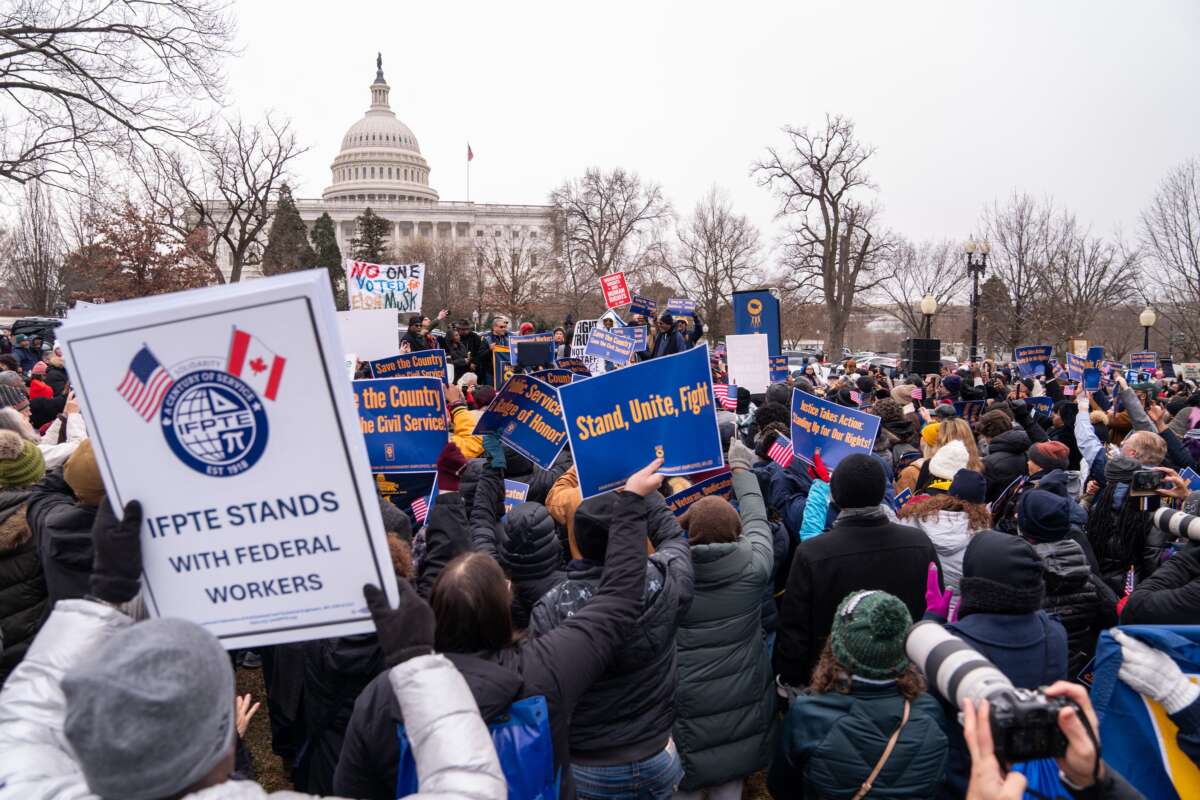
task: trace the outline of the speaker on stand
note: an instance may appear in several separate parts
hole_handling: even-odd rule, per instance
[[[941,368],[940,339],[919,339],[914,338],[904,340],[901,344],[901,360],[900,369],[905,374],[918,374],[922,376],[929,374],[937,374]]]

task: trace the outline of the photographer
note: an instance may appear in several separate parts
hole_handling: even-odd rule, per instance
[[[1189,545],[1167,560],[1149,578],[1137,585],[1126,601],[1121,616],[1121,624],[1147,624],[1164,625],[1195,624],[1200,615],[1200,547]],[[1160,490],[1163,494],[1178,499],[1186,499],[1188,495],[1187,483],[1171,470],[1161,469],[1170,483],[1170,489]],[[1153,519],[1161,520],[1163,516],[1172,513],[1167,509],[1160,509]]]

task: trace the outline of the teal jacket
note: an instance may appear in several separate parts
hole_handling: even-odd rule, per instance
[[[774,760],[768,776],[768,787],[775,800],[851,798],[859,789],[881,757],[888,740],[902,719],[904,701],[894,683],[867,683],[855,680],[849,693],[802,694],[792,704],[786,716]],[[876,780],[869,795],[874,800],[932,798],[942,780],[947,756],[946,720],[940,704],[926,693],[912,702],[909,718],[892,753]]]

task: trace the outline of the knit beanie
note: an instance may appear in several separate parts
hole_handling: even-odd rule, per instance
[[[235,734],[233,669],[218,639],[197,624],[172,617],[146,620],[111,635],[91,656],[66,673],[61,684],[67,707],[63,730],[92,792],[108,799],[151,800],[177,795],[206,776],[232,749]]]
[[[940,430],[940,423],[935,422],[924,426],[921,430],[921,437],[923,441],[927,446],[932,447],[936,446]]]
[[[833,500],[840,509],[861,508],[871,508],[879,505],[884,498],[886,478],[884,470],[879,460],[873,456],[862,453],[855,453],[845,458],[838,464],[831,477],[830,488]]]
[[[739,514],[728,501],[721,497],[712,495],[702,498],[691,505],[680,521],[688,533],[688,545],[694,546],[735,542],[741,532],[741,520]]]
[[[576,509],[574,515],[573,531],[575,543],[583,558],[598,563],[604,563],[607,546],[609,529],[617,496],[613,491],[584,500]]]
[[[9,370],[0,372],[0,385],[9,386],[22,390],[24,389],[24,383],[19,373]]]
[[[788,387],[786,383],[774,383],[767,387],[765,394],[765,401],[778,403],[785,407],[790,407],[792,390]]]
[[[534,325],[529,322],[522,322],[519,329],[521,335],[525,335],[530,334],[534,332]]]
[[[982,504],[986,501],[986,481],[982,474],[970,469],[960,469],[954,476],[948,492],[949,495],[965,503]]]
[[[90,438],[80,442],[63,467],[63,478],[81,504],[94,507],[99,505],[105,494],[105,488],[103,484]]]
[[[942,380],[942,384],[946,391],[953,395],[957,395],[961,391],[962,385],[962,378],[955,374],[945,376]]]
[[[1032,613],[1042,607],[1045,589],[1042,573],[1042,564],[1032,545],[1020,537],[991,530],[976,533],[971,538],[964,553],[962,576],[959,587],[961,595],[959,618],[975,612],[1006,614]]]
[[[45,375],[49,366],[43,361],[39,361],[31,368],[31,374],[36,375]]]
[[[1037,543],[1055,542],[1066,538],[1070,532],[1071,501],[1067,498],[1051,492],[1039,489],[1033,489],[1020,494],[1017,512],[1019,530],[1023,535]]]
[[[412,525],[408,514],[401,510],[393,503],[380,495],[379,504],[385,532],[398,534],[404,541],[412,541]]]
[[[910,613],[902,601],[887,592],[875,590],[853,592],[841,602],[834,617],[830,636],[831,650],[837,661],[853,675],[876,680],[884,680],[898,676],[909,664],[905,650],[906,633],[912,624]]]
[[[43,457],[38,446],[14,431],[8,430],[0,430],[0,487],[20,487],[32,485],[40,481],[45,472],[45,467]]]
[[[906,405],[913,402],[912,394],[919,387],[909,384],[904,384],[893,387],[890,393],[892,399],[902,406]]]
[[[1026,456],[1027,460],[1035,462],[1041,470],[1047,471],[1058,469],[1064,470],[1068,468],[1069,448],[1061,442],[1055,441],[1039,442],[1028,449]]]
[[[18,411],[22,411],[29,406],[29,399],[26,391],[23,386],[18,387],[5,384],[0,384],[0,408],[11,407]]]
[[[951,440],[944,445],[934,454],[929,463],[929,471],[933,476],[946,480],[953,480],[959,471],[968,468],[969,454],[963,442],[956,440]]]

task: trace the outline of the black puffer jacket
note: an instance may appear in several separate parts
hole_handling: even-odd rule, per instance
[[[33,487],[27,506],[27,520],[35,541],[45,577],[45,581],[51,606],[59,600],[84,598],[89,592],[89,583],[92,570],[93,550],[91,530],[98,508],[80,504],[65,481],[61,468],[48,472],[40,483]]]
[[[993,502],[1017,478],[1027,473],[1027,461],[1026,454],[1032,443],[1026,431],[1013,429],[990,440],[987,455],[983,459],[984,471],[987,487],[986,501]]]
[[[0,686],[21,660],[32,641],[46,619],[50,610],[45,583],[35,544],[27,523],[25,506],[31,491],[30,487],[0,489],[0,630],[3,636],[4,649],[0,662]]]
[[[681,526],[656,494],[647,503],[667,512],[650,515],[648,531],[656,551],[647,564],[642,605],[636,625],[616,652],[613,662],[581,700],[570,723],[571,761],[596,765],[616,764],[642,760],[665,749],[674,721],[674,697],[676,689],[676,633],[693,597],[694,573],[690,554]],[[530,634],[539,637],[547,635],[585,609],[597,592],[603,566],[581,559],[567,565],[565,580],[550,590],[535,604],[530,621]]]
[[[1097,637],[1104,630],[1117,624],[1116,598],[1111,591],[1092,571],[1082,547],[1070,538],[1054,542],[1033,544],[1034,548],[1042,562],[1046,593],[1042,608],[1057,617],[1067,632],[1068,642],[1068,676],[1072,679],[1077,677],[1094,654]]]
[[[565,448],[552,464],[550,469],[544,469],[505,445],[504,449],[507,465],[503,475],[508,479],[528,484],[529,490],[526,501],[544,503],[547,495],[554,484],[572,465],[573,461],[569,450]],[[483,470],[489,466],[485,458],[471,460],[462,475],[460,489],[468,512],[473,508],[475,491]]]

